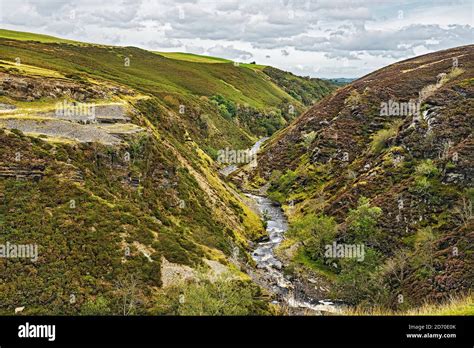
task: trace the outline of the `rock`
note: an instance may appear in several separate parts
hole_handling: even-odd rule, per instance
[[[0,110],[12,110],[16,109],[16,106],[8,104],[0,103]]]
[[[464,176],[463,174],[453,173],[448,173],[446,176],[446,182],[453,183],[458,183],[463,182],[465,177]]]

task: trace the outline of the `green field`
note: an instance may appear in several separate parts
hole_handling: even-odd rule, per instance
[[[231,63],[232,61],[227,59],[209,56],[199,55],[190,53],[178,52],[154,52],[156,53],[167,58],[192,62],[209,63]]]
[[[172,59],[179,60],[191,62],[206,63],[212,64],[221,63],[231,63],[240,67],[244,67],[253,69],[258,70],[262,70],[268,66],[264,65],[245,63],[236,62],[223,58],[208,56],[189,53],[177,52],[154,52],[160,55]]]
[[[76,80],[118,84],[134,89],[144,95],[156,97],[164,108],[178,112],[179,106],[183,105],[195,115],[204,113],[202,121],[212,134],[197,134],[195,119],[184,119],[194,138],[212,147],[225,145],[226,140],[241,146],[248,146],[257,137],[268,135],[281,127],[304,110],[307,104],[300,94],[308,92],[318,100],[331,91],[322,80],[312,81],[311,92],[305,79],[291,76],[291,84],[304,92],[295,93],[283,85],[279,85],[279,80],[271,80],[265,70],[265,66],[252,64],[242,64],[236,65],[230,60],[184,53],[157,53],[134,47],[104,46],[80,43],[42,35],[4,30],[0,30],[0,68],[6,71],[24,74],[74,78]],[[210,100],[218,95],[241,110],[237,115],[229,115],[226,119],[222,119],[217,108]],[[292,115],[286,115],[289,105],[293,106],[296,112]],[[18,56],[21,60],[21,66],[14,66]],[[211,132],[216,127],[220,132]]]
[[[83,45],[87,43],[84,43],[72,40],[64,39],[42,34],[15,31],[4,29],[0,29],[0,37],[7,39],[17,40],[24,41],[35,41],[45,43],[64,43],[80,45]]]

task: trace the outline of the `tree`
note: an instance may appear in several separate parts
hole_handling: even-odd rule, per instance
[[[137,277],[132,274],[119,278],[116,282],[116,293],[121,299],[120,303],[122,315],[133,315],[137,314],[138,308],[143,302],[144,297],[142,292],[140,288],[140,283]]]
[[[267,304],[260,299],[261,294],[259,288],[248,282],[233,278],[230,274],[226,273],[216,277],[212,278],[201,271],[198,275],[198,280],[190,283],[184,283],[162,290],[161,294],[157,296],[156,301],[151,313],[155,315],[171,315],[200,316],[209,315],[213,316],[228,315],[256,315],[267,314]]]
[[[368,245],[376,245],[380,236],[380,232],[377,227],[378,219],[382,213],[381,208],[373,206],[371,206],[369,199],[365,197],[361,197],[358,202],[358,208],[350,210],[346,222],[348,225],[349,236],[357,243],[364,243]]]
[[[293,224],[290,229],[289,234],[294,236],[301,241],[306,251],[313,260],[324,260],[325,246],[330,244],[333,242],[337,232],[337,225],[332,217],[328,217],[322,214],[318,215],[313,214],[309,214]]]

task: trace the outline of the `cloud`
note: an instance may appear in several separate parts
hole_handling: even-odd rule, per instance
[[[221,45],[217,45],[213,47],[212,47],[207,50],[208,54],[215,56],[220,57],[231,59],[235,59],[246,60],[250,59],[253,57],[252,53],[234,48],[232,45],[225,46]]]
[[[196,54],[201,54],[205,53],[206,49],[200,46],[188,45],[185,46],[186,52]]]
[[[157,40],[153,40],[141,42],[141,45],[150,49],[154,50],[166,48],[173,48],[182,47],[183,45],[182,41],[177,40],[164,38],[165,39]]]
[[[297,66],[304,66],[304,70],[314,75],[330,73],[338,69],[342,72],[353,73],[357,76],[395,61],[411,57],[420,52],[428,52],[472,43],[473,34],[472,17],[473,3],[469,0],[459,0],[447,2],[439,0],[402,1],[398,3],[376,0],[214,0],[109,0],[100,2],[96,0],[0,0],[0,20],[4,28],[49,34],[72,39],[109,44],[122,44],[140,46],[152,49],[182,48],[194,53],[206,53],[233,59],[252,59],[298,72]],[[318,71],[311,69],[311,65],[321,67]]]

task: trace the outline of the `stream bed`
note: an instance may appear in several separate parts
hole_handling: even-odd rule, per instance
[[[284,275],[284,265],[275,255],[274,250],[284,239],[289,226],[287,219],[280,206],[273,202],[265,196],[246,193],[247,197],[254,201],[261,215],[267,223],[266,230],[269,238],[258,243],[252,253],[252,257],[257,265],[257,270],[251,274],[252,278],[260,285],[275,295],[275,302],[281,305],[292,309],[292,313],[316,314],[339,313],[341,309],[330,300],[322,299],[316,299],[306,295],[304,291],[297,291],[297,281],[289,277]],[[238,165],[232,164],[220,170],[221,175],[227,176],[239,169]],[[259,152],[261,146],[269,138],[265,137],[258,140],[250,149],[251,153],[256,154]]]
[[[275,248],[283,241],[284,236],[288,229],[288,222],[281,208],[266,197],[252,194],[246,194],[250,199],[254,200],[262,216],[266,219],[267,225],[266,230],[268,234],[268,240],[259,242],[251,254],[257,265],[257,271],[255,275],[259,279],[259,283],[272,293],[276,295],[276,302],[293,309],[298,309],[302,312],[314,312],[314,314],[335,313],[339,312],[338,306],[330,300],[324,299],[316,299],[309,297],[303,293],[295,291],[295,285],[291,278],[285,275],[283,271],[284,266],[274,253]]]

